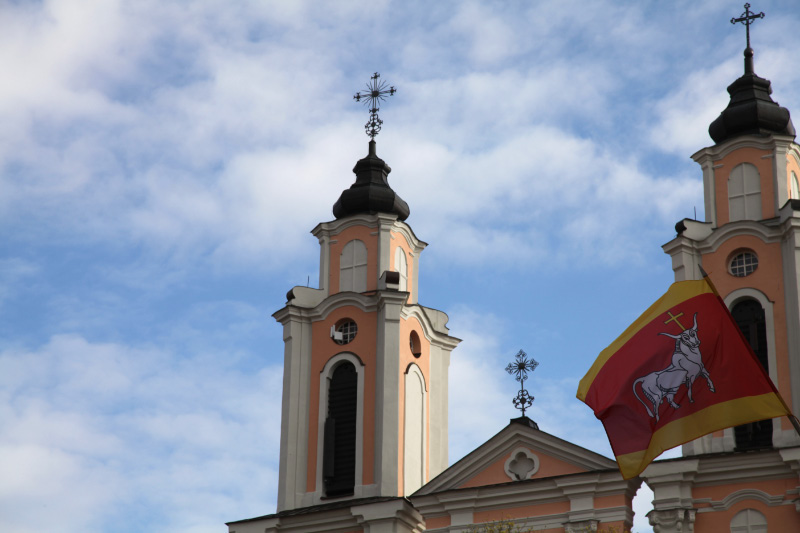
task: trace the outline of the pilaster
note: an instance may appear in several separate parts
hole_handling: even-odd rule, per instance
[[[301,505],[300,499],[306,491],[306,478],[308,445],[309,394],[310,380],[310,353],[312,337],[310,320],[299,313],[297,309],[287,306],[276,314],[276,318],[283,324],[284,354],[284,369],[281,426],[278,502],[277,507],[279,511]]]
[[[792,391],[791,396],[791,405],[793,413],[800,413],[800,201],[794,200],[786,203],[782,208],[780,214],[782,235],[782,258],[784,295],[786,308],[788,359]],[[794,442],[800,445],[800,439],[795,434]]]
[[[376,356],[375,455],[375,465],[376,479],[379,489],[379,494],[386,496],[400,495],[399,461],[400,453],[399,430],[401,421],[399,404],[401,380],[399,346],[400,348],[400,313],[407,297],[406,292],[382,291],[378,294],[378,323]]]

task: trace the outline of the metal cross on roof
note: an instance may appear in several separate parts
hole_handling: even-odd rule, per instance
[[[380,102],[385,100],[387,96],[390,96],[398,92],[394,86],[390,86],[384,81],[380,81],[380,74],[375,72],[367,85],[367,89],[365,93],[360,92],[356,93],[353,98],[359,103],[363,98],[365,104],[369,107],[370,116],[369,120],[365,125],[365,130],[368,136],[373,140],[380,131],[383,122],[378,116],[379,106]]]
[[[746,32],[747,48],[750,48],[750,38],[749,27],[755,19],[763,19],[765,16],[764,12],[759,13],[757,14],[750,11],[750,3],[744,4],[745,12],[738,18],[732,18],[731,21],[732,24],[741,23],[746,26]]]
[[[524,387],[524,382],[528,377],[527,373],[535,370],[539,363],[532,358],[528,359],[526,354],[523,350],[519,350],[515,357],[515,361],[508,364],[505,370],[511,375],[515,375],[515,379],[520,382],[520,392],[512,399],[515,408],[520,409],[524,418],[525,410],[533,405],[534,398]]]

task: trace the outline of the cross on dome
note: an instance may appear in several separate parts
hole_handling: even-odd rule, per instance
[[[757,14],[750,11],[750,3],[744,4],[745,12],[738,18],[732,18],[730,22],[733,24],[740,23],[744,24],[746,27],[746,40],[747,48],[750,49],[750,38],[749,27],[755,19],[763,19],[765,16],[764,12],[759,13]]]
[[[365,104],[369,107],[370,117],[368,121],[365,125],[365,130],[368,136],[373,140],[380,131],[383,122],[378,116],[379,106],[380,102],[385,101],[386,97],[394,94],[398,90],[393,86],[388,86],[387,82],[380,80],[380,74],[375,72],[366,87],[366,93],[359,92],[354,95],[353,99],[359,102],[363,99]]]

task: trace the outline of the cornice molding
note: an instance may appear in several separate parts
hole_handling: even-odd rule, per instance
[[[442,314],[447,317],[445,313],[416,304],[403,306],[400,315],[402,319],[416,318],[422,326],[423,333],[428,341],[442,347],[454,349],[462,340],[448,335],[449,329],[445,326],[433,321],[428,313],[431,311]]]
[[[700,150],[691,156],[692,159],[702,165],[706,160],[718,160],[741,148],[754,148],[764,150],[774,150],[777,146],[788,147],[795,144],[794,137],[785,135],[770,135],[766,136],[752,135],[742,135],[725,141],[719,144],[704,148]]]
[[[283,324],[292,319],[310,321],[324,320],[330,312],[337,308],[349,305],[354,306],[365,312],[375,312],[378,308],[378,299],[374,293],[368,295],[360,293],[346,291],[337,293],[326,298],[316,306],[312,308],[300,307],[290,303],[272,315],[277,321]]]

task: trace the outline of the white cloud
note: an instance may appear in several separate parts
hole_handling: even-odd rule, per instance
[[[158,526],[166,530],[217,531],[225,520],[266,513],[274,507],[278,426],[267,421],[279,419],[281,369],[267,366],[252,375],[232,366],[221,353],[184,357],[166,350],[92,343],[78,336],[58,336],[36,351],[7,350],[0,355],[0,428],[1,469],[9,475],[1,487],[4,508],[0,516],[3,529],[18,531],[138,530],[136,524],[114,525],[116,519],[142,506],[159,519]]]
[[[712,69],[703,69],[691,73],[672,91],[653,105],[658,122],[650,129],[650,141],[657,149],[683,156],[690,155],[701,148],[713,143],[708,134],[708,128],[711,123],[728,104],[729,100],[725,87],[741,74],[740,60],[730,59]]]
[[[471,263],[491,262],[498,256],[529,264],[544,260],[578,263],[589,257],[610,264],[639,259],[637,244],[645,231],[665,241],[672,225],[701,193],[699,181],[678,177],[654,177],[641,170],[635,158],[612,153],[593,140],[579,138],[554,128],[541,126],[531,128],[499,145],[475,152],[449,150],[440,144],[416,140],[402,141],[393,146],[390,162],[395,159],[406,162],[392,183],[413,207],[415,227],[424,228],[425,238],[437,243],[436,252]]]

